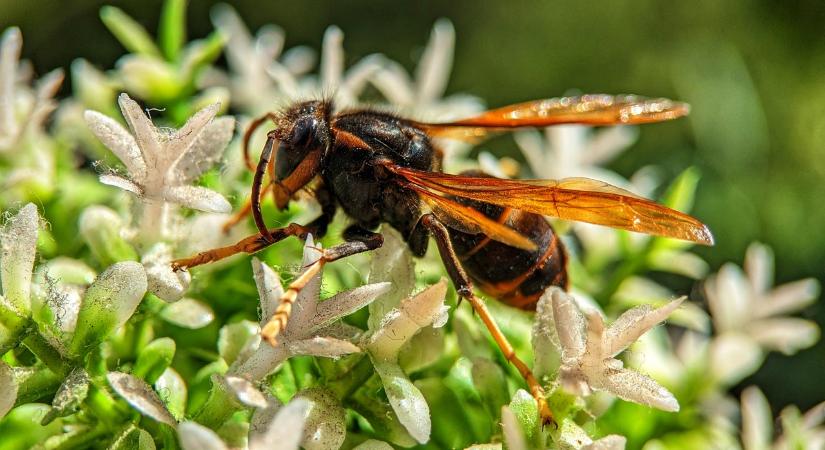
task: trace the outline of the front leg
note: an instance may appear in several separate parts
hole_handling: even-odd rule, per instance
[[[308,265],[305,269],[287,288],[281,298],[278,306],[273,315],[260,331],[263,339],[273,346],[277,345],[277,338],[287,325],[294,304],[300,291],[306,286],[313,277],[319,273],[325,264],[345,257],[379,248],[383,245],[383,238],[381,234],[369,231],[355,225],[347,228],[343,236],[346,242],[322,251],[322,256],[316,261]]]

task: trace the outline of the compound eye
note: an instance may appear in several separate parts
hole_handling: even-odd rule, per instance
[[[291,145],[296,146],[306,146],[310,141],[313,133],[316,127],[316,119],[304,119],[296,121],[291,132],[290,138],[289,140]]]

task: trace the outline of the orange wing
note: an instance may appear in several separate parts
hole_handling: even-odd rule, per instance
[[[493,178],[460,176],[434,172],[425,172],[389,164],[387,168],[406,179],[419,192],[426,190],[430,196],[438,196],[434,192],[466,198],[568,220],[585,222],[654,235],[686,240],[706,245],[713,245],[713,237],[706,225],[688,215],[635,195],[627,191],[600,181],[584,178],[571,178],[559,180],[509,180]]]
[[[427,203],[434,214],[448,227],[471,234],[482,233],[492,239],[514,247],[530,251],[536,250],[536,244],[520,233],[507,226],[492,220],[477,210],[431,192],[414,184],[410,184],[409,187],[419,193],[421,198]]]
[[[671,120],[688,114],[690,105],[661,98],[654,99],[631,95],[615,96],[604,94],[591,94],[573,97],[564,97],[533,101],[507,106],[485,112],[475,117],[446,123],[416,123],[432,136],[462,139],[480,138],[492,131],[504,131],[508,129],[526,127],[543,127],[559,124],[580,124],[598,126],[639,124]]]

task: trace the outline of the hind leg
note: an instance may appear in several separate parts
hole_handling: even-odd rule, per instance
[[[543,424],[555,423],[552,413],[545,398],[544,390],[527,365],[515,354],[515,350],[495,322],[493,317],[483,301],[473,293],[472,283],[462,267],[459,259],[452,246],[447,228],[432,214],[428,214],[422,217],[421,222],[431,233],[435,240],[445,267],[456,288],[459,299],[466,299],[471,305],[490,333],[507,360],[514,365],[524,379],[537,403],[538,408]]]

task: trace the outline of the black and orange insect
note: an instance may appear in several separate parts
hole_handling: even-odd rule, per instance
[[[544,216],[584,222],[711,245],[714,241],[707,227],[694,218],[603,182],[584,178],[553,180],[514,180],[493,178],[477,171],[454,175],[440,172],[442,155],[433,138],[479,139],[492,132],[560,124],[582,124],[596,126],[657,122],[682,117],[689,109],[685,103],[632,96],[588,95],[527,102],[495,109],[468,119],[444,123],[424,123],[370,110],[335,111],[331,101],[309,101],[296,104],[278,114],[271,113],[253,122],[244,136],[244,158],[255,174],[249,204],[238,217],[251,210],[259,233],[230,246],[207,251],[172,263],[176,269],[190,268],[241,252],[255,253],[289,236],[323,235],[338,206],[354,221],[344,232],[344,243],[325,250],[322,257],[289,285],[274,315],[262,330],[262,337],[273,345],[288,319],[298,291],[328,262],[381,247],[384,238],[373,230],[385,222],[403,234],[413,255],[424,256],[429,238],[434,238],[444,264],[460,298],[469,301],[509,361],[519,370],[537,401],[544,422],[553,421],[542,388],[525,363],[518,358],[481,299],[473,293],[474,283],[485,293],[515,307],[533,310],[540,295],[549,286],[568,287],[565,249]],[[285,208],[291,197],[310,184],[323,213],[310,224],[267,228],[260,207],[262,196],[271,194],[277,207]],[[254,130],[269,120],[274,123],[256,167],[251,164],[247,145]]]

